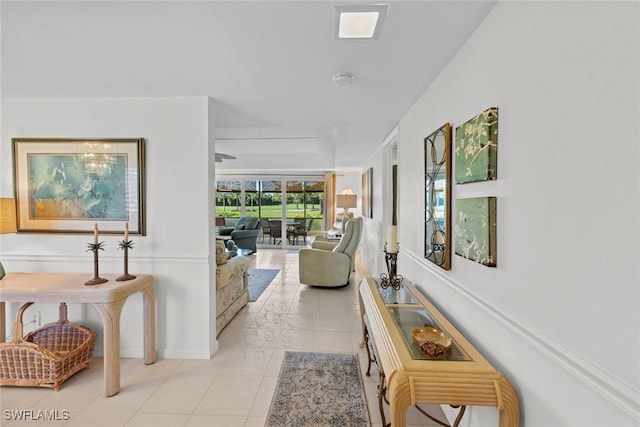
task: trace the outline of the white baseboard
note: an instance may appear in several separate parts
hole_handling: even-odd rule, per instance
[[[216,350],[212,352],[204,350],[165,349],[157,351],[157,359],[162,359],[166,360],[175,359],[202,359],[207,360],[211,358],[217,350],[217,345]],[[120,354],[121,358],[133,358],[142,359],[144,356],[143,348],[139,347],[134,348],[121,348]],[[104,357],[104,352],[102,346],[94,346],[94,357]]]

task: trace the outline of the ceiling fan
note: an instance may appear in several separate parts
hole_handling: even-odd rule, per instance
[[[237,159],[235,158],[237,157],[230,155],[216,152],[215,155],[215,162],[223,162],[223,160]]]

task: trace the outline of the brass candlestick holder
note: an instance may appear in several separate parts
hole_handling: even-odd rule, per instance
[[[128,273],[128,250],[133,248],[133,240],[123,240],[118,243],[118,248],[124,250],[124,274],[118,277],[115,281],[124,281],[131,280],[137,277]]]
[[[99,261],[98,250],[104,250],[104,242],[100,242],[98,243],[91,243],[87,244],[87,252],[92,251],[94,259],[94,278],[86,282],[85,281],[85,285],[95,285],[107,282],[109,280],[99,277]]]
[[[388,273],[382,273],[380,276],[381,281],[380,286],[383,290],[391,286],[393,289],[398,290],[402,287],[403,276],[397,274],[397,258],[399,250],[399,244],[397,244],[395,252],[387,252],[387,244],[386,241],[383,249],[385,256],[385,261],[387,268]]]

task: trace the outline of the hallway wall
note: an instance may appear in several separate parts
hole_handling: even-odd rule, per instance
[[[210,272],[209,230],[213,207],[210,202],[209,177],[215,175],[213,157],[209,155],[209,141],[213,139],[213,103],[208,97],[187,97],[183,98],[111,98],[2,100],[2,125],[0,151],[0,193],[2,197],[11,197],[13,192],[13,175],[11,159],[11,137],[144,137],[146,141],[146,204],[147,236],[132,235],[134,250],[130,252],[130,273],[153,273],[156,283],[158,357],[163,358],[208,358],[217,347],[215,339],[215,318],[210,319],[210,313],[215,313],[215,284]],[[85,272],[92,274],[92,257],[84,251],[90,235],[20,234],[2,235],[0,242],[3,263],[8,271]],[[142,297],[133,295],[123,308],[121,354],[125,357],[142,357]],[[122,268],[122,251],[115,250],[118,236],[100,236],[106,243],[105,251],[100,254],[100,271],[120,273]],[[101,332],[102,326],[97,312],[88,306],[70,305],[69,320],[79,321]],[[38,304],[29,310],[41,310],[43,323],[57,319],[57,305]],[[8,312],[9,326],[13,322],[17,305],[12,303]],[[101,335],[96,342],[96,353],[101,355],[102,339]]]
[[[640,116],[640,4],[636,2],[500,2],[432,85],[400,121],[398,140],[400,204],[398,239],[401,245],[398,268],[400,274],[417,284],[514,385],[520,398],[523,426],[632,427],[640,422],[640,279],[638,238],[640,234],[640,150],[638,120]],[[489,268],[453,254],[451,271],[442,270],[424,259],[424,165],[423,138],[449,121],[454,128],[489,107],[499,107],[498,180],[456,185],[452,189],[454,210],[457,199],[485,196],[497,196],[497,268]],[[497,425],[497,410],[475,407],[466,413],[461,426]],[[375,218],[364,226],[378,231],[363,239],[374,241],[382,233]],[[369,164],[379,171],[384,147],[369,158]],[[371,265],[375,254],[377,263],[382,257],[369,247],[364,249],[364,261]],[[452,420],[454,410],[445,408]],[[381,268],[372,268],[375,276]]]

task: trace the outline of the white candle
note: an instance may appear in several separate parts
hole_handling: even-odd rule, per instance
[[[397,226],[393,225],[389,226],[388,237],[388,252],[391,253],[396,253],[397,251]]]
[[[94,223],[94,244],[98,244],[98,224],[96,223]]]
[[[125,243],[127,241],[129,241],[129,228],[128,223],[129,222],[125,223],[125,228],[124,239]]]

